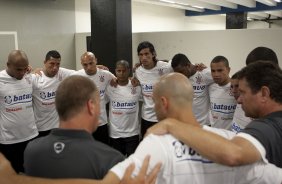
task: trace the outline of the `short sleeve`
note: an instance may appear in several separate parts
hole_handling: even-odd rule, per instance
[[[126,169],[131,163],[135,163],[135,169],[133,173],[133,175],[137,175],[139,172],[141,168],[145,156],[150,155],[150,160],[148,172],[150,172],[157,163],[161,162],[163,168],[166,158],[165,150],[160,142],[159,139],[160,136],[152,135],[152,134],[148,136],[147,136],[139,145],[134,154],[133,154],[124,161],[118,164],[111,169],[111,172],[115,173],[120,179],[122,178],[124,174]]]

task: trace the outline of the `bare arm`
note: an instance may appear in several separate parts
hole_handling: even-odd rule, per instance
[[[215,162],[225,165],[231,166],[235,166],[253,163],[257,161],[262,159],[260,154],[258,150],[253,146],[251,142],[243,138],[235,136],[233,139],[229,140],[223,137],[211,132],[205,130],[200,127],[198,127],[180,122],[174,119],[165,119],[159,123],[148,130],[148,133],[152,133],[161,134],[170,133],[183,142],[188,145],[200,154]]]
[[[139,80],[134,76],[131,78],[131,83],[133,87],[139,86],[140,84]]]
[[[107,66],[101,65],[96,65],[97,68],[109,71],[109,68]]]

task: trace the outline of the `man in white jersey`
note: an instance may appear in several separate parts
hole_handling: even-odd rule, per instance
[[[61,81],[75,72],[74,70],[71,70],[60,67],[61,57],[60,53],[56,50],[52,50],[47,52],[44,62],[44,67],[42,71],[40,71],[40,75],[34,74],[32,75],[33,93],[33,105],[35,116],[36,123],[39,133],[39,137],[44,136],[49,134],[51,129],[58,128],[59,124],[58,114],[55,108],[55,97],[57,88]]]
[[[140,83],[142,90],[143,102],[141,114],[141,134],[142,138],[148,128],[153,125],[157,122],[157,118],[154,109],[154,103],[152,99],[153,86],[162,75],[169,73],[173,71],[171,67],[170,63],[165,62],[161,61],[158,61],[156,57],[156,52],[154,47],[153,44],[147,41],[143,41],[145,42],[142,42],[138,45],[137,50],[138,55],[141,66],[137,68],[135,72],[136,76]]]
[[[229,75],[230,69],[228,60],[223,56],[216,56],[211,62],[210,66],[211,68],[211,72],[213,79],[215,83],[209,86],[210,106],[210,117],[211,125],[212,127],[221,128],[229,130],[231,130],[231,126],[233,117],[236,107],[237,102],[236,102],[230,89],[230,79]]]
[[[282,169],[282,143],[282,90],[282,82],[282,71],[275,61],[256,61],[241,69],[238,75],[240,95],[238,99],[238,103],[241,104],[246,116],[253,118],[253,120],[240,132],[230,140],[221,137],[213,133],[196,128],[173,119],[164,120],[153,127],[148,131],[155,133],[171,133],[185,143],[193,148],[206,157],[218,163],[231,166],[238,166],[257,162],[262,160],[266,163],[271,163]]]
[[[111,72],[97,68],[96,63],[97,65],[97,60],[94,54],[90,52],[85,52],[81,57],[81,64],[83,68],[75,73],[75,75],[80,75],[85,76],[92,80],[96,85],[98,88],[100,92],[100,111],[99,126],[95,132],[93,134],[94,138],[97,140],[102,142],[106,144],[109,144],[109,140],[108,125],[107,126],[108,120],[106,110],[106,104],[105,93],[107,85],[109,85],[110,81],[116,77],[111,73]]]
[[[217,184],[222,183],[226,183],[230,184],[235,183],[252,183],[256,184],[261,183],[278,183],[282,181],[282,170],[277,168],[273,165],[267,164],[260,162],[252,165],[248,165],[240,167],[230,167],[217,164],[200,155],[194,150],[171,135],[155,136],[157,135],[149,134],[140,144],[135,153],[131,155],[128,159],[112,168],[111,171],[118,175],[121,179],[125,169],[129,163],[134,162],[137,166],[140,166],[143,159],[146,154],[150,154],[151,158],[150,165],[161,161],[163,165],[157,179],[157,183],[164,184],[201,183]],[[155,104],[155,110],[159,121],[168,118],[175,118],[198,129],[204,129],[215,133],[228,139],[232,138],[236,133],[222,129],[213,128],[206,126],[201,126],[195,118],[192,111],[193,87],[184,75],[177,73],[172,73],[162,77],[154,86],[153,97]],[[201,145],[206,143],[197,143]],[[136,172],[139,167],[137,167]]]
[[[14,50],[9,53],[7,64],[7,69],[0,72],[0,142],[0,150],[11,162],[14,169],[18,172],[23,172],[23,153],[26,146],[29,141],[30,140],[38,135],[38,131],[36,126],[35,121],[32,103],[32,78],[30,74],[26,74],[29,65],[28,59],[26,55],[23,51],[19,50]]]
[[[174,71],[174,72],[178,72],[181,73],[187,77],[190,81],[193,87],[194,92],[193,103],[193,111],[196,118],[198,122],[202,125],[210,125],[208,114],[209,114],[210,106],[210,102],[209,98],[208,89],[209,85],[213,83],[213,79],[212,78],[210,69],[206,68],[200,71],[198,71],[197,66],[192,64],[187,57],[183,54],[180,53],[175,55],[172,59],[171,65]]]
[[[241,104],[237,104],[234,114],[231,127],[231,130],[236,133],[240,132],[243,129],[251,122],[251,118],[245,116],[245,113],[242,108]],[[240,95],[239,91],[239,87],[238,72],[236,72],[236,73],[232,75],[231,80],[231,85],[230,87],[234,97],[236,100],[236,102]]]
[[[131,83],[129,79],[130,69],[129,63],[125,60],[121,60],[116,63],[116,68],[115,70],[117,78],[117,85],[116,87],[108,85],[106,89],[106,94],[110,101],[109,109],[109,113],[110,143],[112,147],[118,150],[125,155],[128,156],[133,153],[137,147],[139,143],[139,131],[140,133],[139,124],[139,102],[141,95],[141,87],[139,86],[134,87]]]

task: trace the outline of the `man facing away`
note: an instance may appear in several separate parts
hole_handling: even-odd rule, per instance
[[[139,174],[132,178],[132,173],[134,169],[134,164],[132,164],[127,168],[123,178],[120,181],[115,175],[110,172],[102,180],[84,179],[50,179],[34,177],[29,176],[15,173],[15,172],[11,166],[10,162],[4,157],[2,153],[0,153],[0,183],[9,184],[116,184],[151,184],[155,184],[156,178],[158,173],[160,169],[161,164],[156,165],[151,172],[147,173],[148,169],[148,165],[150,158],[149,156],[146,156],[144,160],[141,168]],[[116,180],[111,179],[116,177]]]
[[[171,65],[174,71],[174,72],[178,72],[181,73],[187,77],[190,81],[193,87],[194,92],[193,103],[193,111],[198,122],[202,125],[210,125],[209,118],[208,114],[209,116],[210,103],[208,90],[209,86],[213,83],[213,78],[212,78],[210,69],[206,68],[201,71],[197,71],[197,66],[191,63],[189,59],[183,54],[179,53],[179,54],[174,55],[173,59],[172,57]]]
[[[100,103],[99,90],[91,80],[84,77],[75,75],[67,78],[59,85],[56,94],[55,102],[60,121],[58,129],[53,129],[47,136],[36,139],[29,143],[25,150],[24,161],[25,172],[27,175],[51,178],[87,178],[102,179],[107,173],[109,169],[117,163],[123,160],[123,156],[117,151],[93,139],[91,134],[97,129],[100,112]]]
[[[249,123],[246,128],[239,133],[230,140],[225,139],[212,133],[205,131],[201,129],[197,129],[187,124],[186,125],[174,119],[167,119],[151,129],[150,132],[159,133],[165,133],[169,132],[196,150],[201,154],[214,161],[225,165],[236,166],[253,163],[263,160],[265,163],[270,162],[278,167],[282,168],[282,145],[282,90],[282,71],[277,64],[272,61],[256,61],[243,68],[239,73],[239,89],[240,95],[238,99],[238,103],[241,104],[246,116],[253,118],[254,120]]]
[[[23,156],[24,150],[27,144],[30,140],[38,135],[38,131],[35,122],[33,107],[32,102],[32,78],[30,74],[26,74],[27,72],[29,62],[27,56],[23,51],[19,50],[14,50],[9,53],[7,64],[7,69],[0,72],[0,142],[0,151],[11,161],[12,165],[17,172],[24,172],[23,167]]]
[[[138,167],[146,154],[151,154],[151,164],[158,162],[162,162],[163,164],[157,179],[157,183],[163,184],[167,183],[171,184],[192,183],[208,183],[212,184],[225,183],[231,184],[232,183],[255,183],[253,184],[278,183],[282,181],[282,170],[273,165],[260,162],[255,164],[238,167],[229,167],[217,164],[200,155],[194,150],[171,135],[155,136],[157,135],[149,134],[139,145],[135,153],[131,155],[128,159],[115,166],[111,171],[117,174],[120,178],[122,177],[126,166],[134,160]],[[191,84],[184,75],[177,73],[172,73],[161,77],[159,81],[155,84],[153,92],[153,97],[155,104],[155,109],[158,120],[162,120],[169,117],[177,119],[185,124],[188,124],[196,129],[203,129],[214,133],[229,139],[235,135],[233,132],[222,129],[213,128],[208,126],[201,127],[195,118],[192,111],[193,89]],[[206,144],[203,142],[199,142],[196,144]]]

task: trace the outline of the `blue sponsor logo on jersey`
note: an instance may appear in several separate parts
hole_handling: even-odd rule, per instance
[[[207,87],[204,85],[202,86],[193,86],[193,89],[196,91],[201,91],[205,89]]]
[[[194,93],[198,94],[203,93],[203,92],[206,88],[206,85],[200,85],[196,86],[193,86]]]
[[[241,131],[241,129],[239,125],[237,123],[233,122],[231,128],[232,131],[237,133]]]
[[[40,97],[41,99],[45,99],[46,100],[55,98],[56,92],[40,92]]]
[[[183,143],[180,141],[177,140],[173,142],[172,145],[174,148],[174,152],[178,162],[188,161],[192,161],[206,163],[206,164],[213,163],[213,162],[205,158],[204,158],[194,150],[192,148],[188,147]]]
[[[211,107],[212,111],[218,112],[226,114],[230,114],[234,113],[234,112],[236,108],[236,104],[234,105],[227,105],[223,104],[211,103]]]
[[[137,103],[138,102],[120,102],[112,101],[111,105],[112,103],[112,108],[115,109],[131,109],[135,108],[135,107]]]
[[[143,92],[152,92],[153,90],[153,85],[143,84],[142,83],[142,88]]]
[[[24,94],[22,95],[6,96],[4,97],[5,103],[11,105],[21,103],[31,102],[32,100],[32,94]]]

